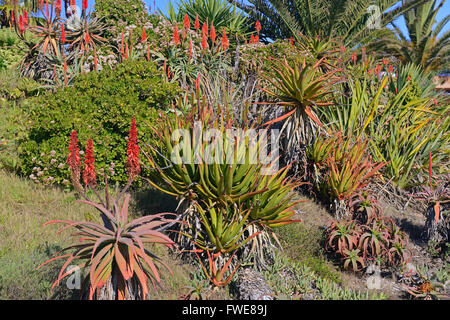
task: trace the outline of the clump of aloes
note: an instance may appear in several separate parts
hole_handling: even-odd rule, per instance
[[[77,268],[65,271],[70,264],[76,264],[79,269],[87,270],[88,274],[83,282],[82,297],[90,299],[148,299],[148,282],[154,285],[161,281],[159,268],[155,264],[160,263],[170,271],[168,266],[146,248],[146,244],[157,243],[171,247],[175,244],[161,232],[175,222],[167,217],[173,214],[164,213],[147,216],[130,221],[129,216],[129,210],[130,194],[125,194],[140,171],[139,160],[139,148],[137,144],[137,134],[135,122],[133,117],[128,144],[128,155],[127,166],[130,180],[115,200],[109,195],[107,178],[105,174],[105,197],[101,198],[96,189],[97,183],[97,176],[95,170],[94,148],[92,139],[88,140],[85,155],[83,171],[79,151],[76,131],[72,132],[69,148],[68,164],[70,168],[73,185],[83,199],[78,201],[95,207],[99,212],[103,223],[61,220],[49,221],[44,225],[61,223],[65,225],[57,233],[69,228],[74,228],[77,232],[72,235],[79,237],[77,243],[66,248],[57,253],[55,257],[42,264],[39,268],[52,261],[59,259],[67,259],[62,267],[52,288],[56,286],[65,277],[75,272]],[[98,202],[90,200],[84,190],[91,189],[97,197]]]
[[[332,209],[337,217],[341,217],[349,214],[349,202],[355,198],[373,179],[379,175],[379,170],[387,163],[374,163],[368,154],[368,140],[358,140],[354,142],[349,138],[344,137],[339,133],[334,133],[327,141],[318,139],[318,144],[313,146],[309,152],[312,161],[317,161],[322,171],[321,176],[315,180],[319,181],[317,186],[322,196],[332,204]]]
[[[164,117],[154,131],[160,141],[156,147],[149,146],[146,154],[151,168],[149,181],[155,188],[179,198],[179,212],[184,223],[180,225],[180,232],[177,241],[185,250],[193,249],[195,243],[201,243],[203,249],[215,247],[220,249],[227,248],[223,253],[229,253],[240,248],[247,252],[252,251],[261,252],[271,247],[269,230],[298,221],[291,219],[295,212],[294,207],[298,202],[293,200],[294,195],[293,190],[300,184],[286,177],[289,167],[273,172],[269,163],[263,163],[257,158],[266,142],[262,138],[265,134],[260,132],[246,138],[243,131],[236,131],[237,126],[232,118],[222,114],[216,117],[212,109],[202,101],[192,108],[187,116],[171,118]],[[244,245],[235,246],[243,239],[244,244],[251,244],[252,250]],[[264,266],[263,255],[259,255],[260,264]],[[238,134],[230,139],[234,132]],[[208,136],[213,131],[215,136]]]
[[[350,219],[338,221],[333,221],[326,231],[327,238],[326,243],[326,250],[334,253],[337,257],[343,261],[343,265],[345,269],[352,267],[353,271],[360,271],[367,266],[371,264],[376,264],[382,266],[396,267],[405,265],[409,260],[411,256],[407,246],[408,240],[406,234],[402,232],[392,219],[384,217],[380,214],[374,214],[369,217],[365,223],[358,219]]]
[[[432,156],[429,152],[428,179],[428,185],[423,186],[422,190],[415,195],[415,199],[426,203],[427,207],[426,214],[425,232],[426,240],[431,240],[436,245],[448,243],[449,239],[448,230],[450,223],[450,215],[445,214],[445,209],[450,200],[450,190],[449,175],[443,177],[445,179],[438,179],[433,183],[432,160]]]

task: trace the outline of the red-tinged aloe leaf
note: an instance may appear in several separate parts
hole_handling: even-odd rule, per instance
[[[292,114],[296,112],[297,109],[295,108],[291,111],[290,111],[283,115],[273,120],[267,122],[262,125],[263,126],[268,126],[272,124],[283,120],[287,118],[292,115]]]
[[[440,203],[439,201],[437,202],[436,203],[433,208],[434,209],[435,217],[435,223],[437,224],[439,220],[440,216]]]
[[[80,270],[86,266],[87,262],[84,262],[74,268],[73,268],[60,276],[53,284],[51,288],[52,291],[56,285],[58,285],[61,280],[65,277],[77,271],[78,270]]]
[[[43,266],[47,264],[52,261],[66,257],[68,257],[72,255],[73,254],[65,254],[67,255],[63,255],[52,258],[46,261],[37,267],[36,270],[40,269]]]
[[[160,283],[160,277],[157,269],[151,258],[144,252],[144,253],[137,251],[138,256],[142,258],[150,269],[151,269],[151,273],[158,283],[159,281]]]
[[[111,276],[112,268],[112,262],[113,254],[111,253],[108,257],[107,263],[105,265],[98,274],[96,279],[97,283],[93,284],[90,285],[95,287],[93,288],[99,289],[103,287],[107,282]]]
[[[130,194],[127,194],[125,197],[122,207],[121,212],[121,217],[124,224],[128,222],[128,209],[130,198],[131,197]]]
[[[101,261],[101,260],[107,253],[112,248],[112,244],[107,244],[106,246],[101,249],[97,255],[95,255],[94,259],[91,260],[90,277],[90,281],[91,283],[95,283],[96,281],[96,269],[99,263],[100,265]]]
[[[121,246],[115,243],[114,248],[115,260],[118,267],[125,280],[131,279],[133,270],[130,270],[130,266],[128,262],[125,258],[121,251]]]
[[[114,216],[103,206],[97,203],[91,201],[81,200],[75,200],[78,202],[84,203],[95,207],[96,208],[104,214],[111,220],[114,221],[116,220]]]
[[[104,236],[106,237],[101,237],[97,239],[92,250],[91,259],[92,260],[95,254],[96,250],[100,244],[108,240],[114,240],[114,238],[110,236]]]
[[[144,299],[147,297],[148,293],[148,289],[147,276],[143,270],[141,268],[138,263],[135,263],[133,267],[134,272],[136,275],[140,283],[142,290],[143,297]]]
[[[113,252],[109,251],[101,261],[101,262],[98,266],[94,271],[94,281],[89,284],[96,289],[102,287],[107,281],[112,272]],[[92,271],[92,266],[91,269]]]

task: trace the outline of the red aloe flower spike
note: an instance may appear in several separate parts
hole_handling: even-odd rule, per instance
[[[88,0],[83,0],[82,3],[82,11],[86,11],[88,8]]]
[[[83,173],[83,181],[86,187],[91,186],[91,187],[95,187],[97,183],[96,180],[97,180],[95,171],[94,162],[95,160],[93,152],[93,140],[89,139],[87,142],[85,153],[85,158],[84,163],[85,165]]]
[[[213,23],[211,23],[210,37],[212,41],[213,45],[215,42],[216,36],[215,29]]]
[[[125,45],[124,44],[124,34],[122,30],[121,37],[121,41],[119,49],[121,57],[123,58],[124,54]]]
[[[143,30],[141,38],[141,42],[145,42],[147,40],[147,36],[145,28],[143,28]]]
[[[224,50],[227,50],[229,48],[229,44],[226,34],[225,30],[223,31],[222,40],[222,46]]]
[[[261,25],[258,19],[255,24],[255,29],[258,34],[260,33],[261,29]]]
[[[203,33],[202,36],[202,40],[201,45],[204,52],[208,46],[207,39],[207,37],[205,33]]]
[[[341,52],[344,53],[345,53],[346,49],[345,46],[341,46],[340,49]]]
[[[254,43],[255,42],[253,34],[250,36],[249,44],[250,43]]]
[[[389,63],[389,59],[385,58],[382,58],[383,65],[388,65]]]
[[[55,8],[55,12],[58,17],[60,16],[62,8],[61,5],[61,0],[56,0]]]
[[[208,17],[207,20],[203,25],[202,28],[202,33],[206,35],[207,37],[209,33],[208,30]]]
[[[184,28],[186,30],[190,29],[190,22],[189,18],[187,14],[185,14],[184,19],[183,29]]]
[[[19,24],[18,26],[19,32],[22,36],[24,32],[24,28],[23,17],[21,14],[19,17]]]
[[[199,28],[200,30],[200,25],[198,17],[198,15],[197,13],[194,25],[194,27],[198,33]]]
[[[254,43],[258,43],[259,41],[259,35],[258,34],[254,36]]]
[[[128,59],[129,54],[128,45],[128,41],[125,45],[125,49],[124,58],[127,59]]]
[[[150,45],[148,45],[147,50],[147,61],[150,61]]]
[[[352,60],[355,64],[357,61],[357,56],[356,52],[353,52],[352,56]]]
[[[78,146],[77,134],[76,130],[72,130],[69,146],[69,153],[68,157],[67,162],[74,178],[79,178],[81,163]]]
[[[65,28],[63,23],[61,33],[61,42],[64,46],[66,41],[65,32]]]
[[[133,44],[133,31],[131,28],[130,33],[130,45],[132,48]]]
[[[48,0],[46,0],[46,19],[49,19],[49,13]]]
[[[29,21],[27,12],[24,8],[23,13],[23,17],[24,15],[23,21],[24,19],[24,27],[27,28],[29,24]]]
[[[389,73],[393,73],[393,66],[391,65],[389,65],[388,70]]]
[[[137,131],[136,126],[135,117],[132,117],[129,135],[127,153],[128,157],[127,162],[127,169],[131,179],[140,173],[139,154],[139,148],[137,138]]]
[[[176,47],[180,42],[179,35],[177,27],[177,25],[175,22],[175,26],[173,34],[173,43]]]

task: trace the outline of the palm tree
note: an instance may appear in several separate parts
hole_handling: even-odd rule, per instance
[[[396,8],[397,0],[376,0],[372,1],[362,0],[248,0],[249,4],[244,4],[242,0],[228,0],[249,14],[252,19],[260,21],[262,25],[261,38],[270,39],[283,39],[294,37],[301,42],[299,34],[331,40],[339,38],[345,46],[352,46],[369,40],[378,33],[383,32],[386,25],[402,14],[427,0],[415,0],[409,1]],[[377,20],[376,13],[381,14]]]
[[[450,14],[437,23],[436,18],[439,11],[447,0],[443,0],[439,3],[435,0],[433,0],[410,10],[404,14],[406,24],[406,28],[403,32],[394,22],[391,23],[394,29],[391,34],[384,37],[375,42],[372,47],[377,51],[385,55],[391,55],[396,57],[404,64],[411,63],[421,67],[427,73],[431,71],[437,71],[442,70],[449,66],[450,58],[450,31],[445,32],[441,37],[437,37],[450,20]]]

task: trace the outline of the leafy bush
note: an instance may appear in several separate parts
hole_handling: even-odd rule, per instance
[[[20,77],[17,71],[13,69],[6,70],[0,71],[0,98],[4,98],[10,100],[16,100],[25,98],[39,94],[42,90],[40,85],[35,81],[31,79],[27,78]]]
[[[33,106],[30,111],[31,126],[29,133],[29,140],[20,146],[20,154],[23,160],[21,168],[22,173],[44,183],[68,183],[69,173],[66,166],[68,137],[73,129],[78,130],[80,140],[84,146],[89,137],[94,137],[94,142],[96,146],[97,162],[98,168],[110,172],[112,182],[127,181],[125,173],[125,149],[126,145],[123,141],[128,132],[127,123],[134,115],[138,123],[151,122],[158,117],[158,110],[163,110],[169,105],[177,90],[175,85],[163,82],[161,75],[152,62],[140,61],[133,61],[118,65],[116,69],[106,69],[101,72],[93,72],[83,75],[76,79],[73,86],[65,88],[38,98],[33,99]],[[145,130],[140,130],[140,140],[145,134]]]
[[[20,49],[23,49],[23,45],[20,43],[19,39],[15,33],[7,28],[2,28],[4,29],[0,29],[0,70],[4,69],[8,69],[14,66],[19,63],[22,59],[24,55],[23,51]]]
[[[95,9],[93,14],[100,17],[104,17],[107,25],[113,29],[109,31],[110,35],[116,35],[124,26],[131,25],[142,25],[148,17],[148,14],[144,2],[140,0],[118,0],[114,1],[104,0],[95,1]]]

